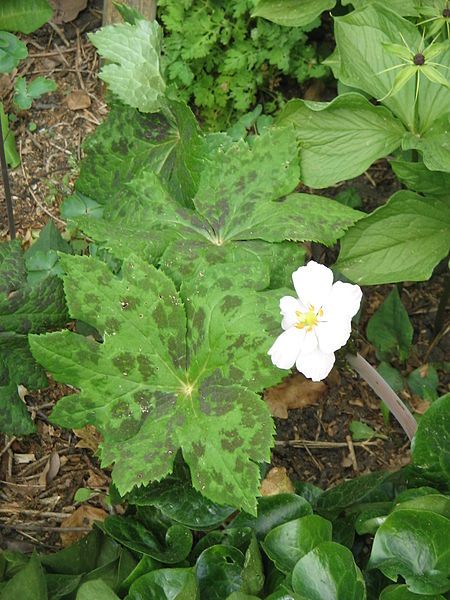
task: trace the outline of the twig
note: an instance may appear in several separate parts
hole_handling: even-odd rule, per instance
[[[346,441],[348,446],[350,458],[351,458],[353,470],[358,473],[358,466],[355,452],[354,448],[354,444],[352,439],[350,435],[346,435]]]
[[[3,129],[0,116],[0,157],[2,176],[5,195],[9,232],[11,240],[14,240],[16,236],[16,232],[14,219],[13,204],[10,187],[10,184],[8,170],[5,153],[5,149],[3,133]]]
[[[4,448],[0,451],[0,457],[8,450],[17,438],[16,437],[12,437],[7,443]]]
[[[321,441],[298,439],[293,440],[277,440],[274,445],[283,446],[283,445],[290,446],[301,447],[317,449],[330,449],[345,448],[349,445],[345,442],[337,442]],[[365,448],[372,445],[378,445],[378,441],[365,441],[363,442],[353,442],[353,445],[357,447],[361,447]]]
[[[19,514],[28,515],[38,515],[41,517],[45,517],[52,518],[58,520],[62,520],[68,518],[72,514],[70,513],[44,512],[40,510],[23,509],[19,507],[11,507],[9,508],[0,508],[0,514],[4,513],[7,515]]]
[[[0,528],[7,529],[14,529],[18,531],[24,530],[25,531],[44,531],[65,533],[72,532],[86,532],[91,531],[92,527],[58,527],[46,526],[34,523],[26,523],[17,525],[11,524],[0,524]]]
[[[369,173],[370,172],[366,171],[364,173],[365,176],[369,181],[373,187],[377,187],[377,185],[375,181]]]
[[[50,26],[55,32],[59,37],[66,47],[70,47],[70,44],[65,36],[63,31],[54,23],[50,21],[49,24]]]
[[[417,429],[417,423],[412,414],[403,402],[384,379],[379,374],[359,353],[355,355],[349,353],[345,356],[352,367],[367,383],[379,397],[386,404],[405,432],[411,441]]]

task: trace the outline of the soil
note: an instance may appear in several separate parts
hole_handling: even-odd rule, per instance
[[[31,36],[25,36],[30,55],[11,78],[3,77],[1,91],[7,112],[11,107],[12,83],[16,76],[43,74],[56,80],[59,89],[34,103],[29,111],[19,113],[14,125],[22,165],[10,173],[18,237],[26,248],[50,217],[63,232],[65,224],[59,214],[59,204],[70,192],[77,175],[77,165],[82,156],[82,142],[102,120],[107,112],[98,77],[98,58],[85,33],[101,24],[100,2],[92,1],[74,22],[54,27],[47,25]],[[53,382],[48,389],[26,395],[25,400],[37,427],[37,433],[26,438],[0,437],[0,546],[11,550],[30,551],[36,547],[44,551],[54,550],[61,546],[61,525],[70,523],[69,531],[81,536],[90,526],[89,508],[112,510],[105,503],[110,477],[109,471],[101,469],[94,453],[100,440],[92,427],[77,432],[60,429],[50,424],[49,415],[58,398],[72,391]],[[409,444],[406,435],[392,418],[386,425],[381,414],[379,399],[358,376],[343,366],[332,372],[322,393],[316,396],[313,402],[289,411],[289,419],[276,419],[277,439],[273,454],[273,465],[285,467],[291,478],[310,482],[324,488],[356,475],[382,469],[394,470],[409,462]],[[436,337],[433,324],[443,287],[443,275],[436,275],[430,282],[402,286],[402,297],[415,329],[414,350],[408,364],[401,366],[403,375],[430,361],[443,361],[448,353],[448,341],[442,332]],[[355,180],[318,193],[333,196],[350,185],[357,189],[364,203],[364,210],[371,210],[388,199],[399,186],[386,161],[379,161],[365,174]],[[365,289],[365,309],[361,330],[393,286]],[[366,442],[352,442],[348,425],[354,420],[366,423],[383,436]],[[82,486],[94,490],[94,495],[80,512],[73,496]],[[9,239],[3,193],[0,189],[0,240]],[[359,350],[372,364],[376,364],[374,349],[363,339],[358,339]],[[418,413],[427,408],[420,399],[412,397],[405,391],[402,396]],[[332,264],[333,252],[311,247],[311,255]],[[290,375],[286,387],[298,385],[300,375]],[[86,107],[74,109],[73,99],[81,96]],[[443,382],[440,391],[445,393],[444,374],[440,372]],[[30,123],[36,123],[36,130],[30,131]]]

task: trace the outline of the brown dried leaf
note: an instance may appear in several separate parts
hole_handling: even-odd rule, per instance
[[[321,398],[327,389],[327,385],[323,382],[314,382],[306,378],[300,374],[295,374],[278,385],[268,389],[265,393],[265,399],[269,407],[272,416],[284,419],[288,419],[288,410],[293,409],[305,408],[305,407],[316,404]]]
[[[71,528],[92,528],[93,523],[96,521],[102,521],[109,515],[106,511],[100,508],[94,507],[88,504],[82,504],[66,519],[62,522],[60,535],[62,544],[65,548],[68,546],[82,538],[87,534],[87,531],[72,531],[64,532],[64,529]]]
[[[39,477],[39,485],[43,486],[44,490],[50,482],[51,483],[58,473],[61,465],[60,458],[57,452],[54,452],[49,458],[44,468]]]
[[[52,21],[57,24],[66,23],[71,21],[75,19],[81,11],[85,9],[87,5],[87,0],[50,0],[50,4],[51,4],[54,10]]]
[[[75,434],[80,440],[76,445],[76,447],[81,448],[86,448],[96,452],[100,443],[102,440],[100,433],[91,425],[87,425],[80,429],[75,429],[73,430]]]
[[[69,109],[74,111],[89,108],[90,104],[91,104],[91,100],[88,94],[83,90],[74,90],[67,96],[67,104]]]
[[[284,493],[294,493],[294,487],[287,473],[286,467],[273,467],[268,473],[266,477],[261,484],[260,491],[262,496],[269,496]]]

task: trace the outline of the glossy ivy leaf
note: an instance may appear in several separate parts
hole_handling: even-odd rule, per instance
[[[37,99],[42,96],[42,95],[56,90],[57,86],[54,80],[40,76],[28,82],[24,77],[17,77],[15,84],[14,104],[21,110],[26,110],[31,107],[33,100]]]
[[[26,45],[14,35],[5,31],[0,31],[0,73],[10,73],[18,65],[20,61],[27,57],[28,53]]]
[[[70,575],[46,573],[46,579],[48,595],[52,600],[58,600],[63,599],[77,590],[82,580],[82,575]]]
[[[404,585],[391,585],[382,590],[379,600],[418,600],[424,596],[419,595],[409,591],[408,586]],[[425,600],[445,600],[443,595],[427,595]]]
[[[270,362],[266,352],[277,328],[279,291],[259,293],[243,287],[250,274],[244,264],[237,274],[235,267],[211,269],[204,278],[183,286],[179,296],[172,281],[163,273],[135,258],[125,260],[120,278],[113,275],[105,264],[95,259],[84,257],[60,256],[65,272],[65,292],[71,316],[96,328],[103,338],[103,344],[67,331],[31,338],[32,351],[57,379],[79,388],[81,392],[60,400],[51,416],[55,422],[75,428],[92,423],[103,435],[102,460],[103,465],[114,463],[113,480],[122,496],[136,486],[159,480],[171,472],[178,448],[189,466],[194,487],[213,501],[255,512],[259,478],[258,462],[269,461],[273,427],[267,407],[255,392],[280,381],[280,375]]]
[[[134,24],[124,23],[107,26],[88,36],[90,40],[97,49],[101,57],[109,62],[102,67],[99,76],[108,84],[111,91],[125,104],[145,113],[151,113],[158,112],[165,102],[165,92],[166,86],[161,71],[160,58],[161,60],[162,31],[157,21],[137,20]]]
[[[303,497],[292,494],[279,494],[272,496],[268,496],[259,498],[257,516],[241,513],[230,523],[229,527],[234,528],[244,528],[249,527],[254,531],[258,540],[264,539],[267,534],[274,528],[290,521],[312,514],[312,507]]]
[[[260,598],[259,597],[252,595],[247,594],[240,592],[233,592],[233,593],[229,595],[226,599],[227,600],[257,600]]]
[[[391,160],[390,164],[396,176],[405,186],[414,191],[432,196],[446,196],[450,187],[450,174],[445,172],[431,171],[421,162],[411,162],[407,161]]]
[[[292,574],[292,584],[294,591],[309,600],[323,600],[327,598],[335,600],[365,600],[366,596],[364,580],[360,571],[356,565],[351,550],[334,542],[328,541],[320,544],[297,562]]]
[[[269,532],[265,538],[262,546],[264,550],[269,557],[275,564],[278,569],[286,573],[290,573],[299,559],[300,559],[317,546],[323,542],[332,540],[332,527],[331,522],[317,515],[309,515],[299,519],[293,520],[276,527]]]
[[[199,178],[203,163],[209,152],[209,138],[202,136],[194,116],[188,107],[181,103],[171,102],[169,114],[143,114],[136,110],[117,103],[112,106],[107,118],[84,143],[86,157],[81,164],[80,174],[76,184],[77,191],[101,204],[107,206],[118,194],[125,199],[129,190],[125,187],[135,176],[143,172],[159,174],[173,198],[184,204],[189,204],[198,187]]]
[[[221,600],[230,594],[235,591],[241,591],[243,583],[241,574],[244,566],[244,554],[235,548],[216,545],[205,550],[199,557],[195,566],[195,570],[199,585],[201,597],[207,598],[211,600]]]
[[[34,552],[26,566],[13,576],[0,591],[0,600],[10,600],[14,599],[27,600],[47,600],[47,586],[43,568],[37,554]]]
[[[52,10],[47,0],[3,0],[0,4],[0,30],[15,31],[28,34],[39,28],[52,18]]]
[[[254,534],[252,534],[250,542],[245,552],[244,559],[244,567],[241,573],[243,583],[241,590],[249,594],[259,594],[263,588],[265,579],[261,554],[258,542]]]
[[[367,285],[405,281],[420,281],[429,279],[436,264],[447,255],[450,245],[448,230],[450,223],[450,207],[446,199],[434,197],[423,197],[407,190],[395,193],[388,202],[354,225],[344,236],[341,241],[341,251],[335,267],[347,276],[350,280],[360,284]]]
[[[375,347],[378,357],[385,360],[392,358],[399,358],[402,362],[408,358],[411,346],[413,335],[413,329],[407,312],[401,300],[400,296],[395,286],[382,304],[372,316],[367,325],[367,338]]]
[[[155,570],[142,576],[133,583],[126,600],[199,600],[199,595],[198,584],[193,570],[189,568],[172,568]]]
[[[174,525],[169,527],[165,533],[163,544],[156,532],[151,531],[138,521],[132,517],[116,516],[111,516],[104,521],[103,526],[106,533],[121,544],[134,551],[147,555],[160,562],[168,564],[174,564],[183,561],[188,555],[192,546],[192,535],[189,529],[181,525]]]
[[[412,457],[413,463],[434,477],[450,483],[450,394],[447,394],[434,402],[422,417],[419,422],[417,431],[412,441]]]
[[[185,525],[191,529],[205,530],[223,523],[235,510],[234,508],[221,506],[209,500],[192,487],[188,469],[186,465],[180,465],[176,463],[174,473],[161,481],[142,487],[136,488],[126,496],[126,501],[134,505],[143,506],[155,506],[168,518],[178,523]]]
[[[11,435],[25,435],[34,431],[34,427],[25,405],[18,395],[17,386],[20,384],[31,390],[46,387],[47,381],[44,371],[33,358],[30,352],[27,336],[29,332],[43,332],[49,329],[60,327],[66,322],[67,315],[61,282],[57,278],[51,277],[35,285],[28,283],[23,254],[19,241],[0,244],[0,423],[0,430]]]
[[[291,27],[302,27],[310,24],[325,11],[332,9],[336,5],[336,0],[305,0],[300,3],[296,0],[281,1],[279,0],[259,0],[254,9],[252,15],[254,17],[261,17],[280,25]]]
[[[383,489],[383,485],[389,477],[389,473],[379,472],[375,472],[342,483],[325,491],[318,499],[317,503],[317,507],[321,512],[326,511],[339,511],[354,504],[365,502],[371,502],[384,501],[390,498]]]
[[[440,515],[450,520],[450,497],[435,492],[435,493],[424,490],[428,492],[421,495],[400,501],[397,501],[394,510],[400,509],[419,510],[426,510]]]
[[[339,96],[330,102],[312,102],[301,100],[293,100],[288,103],[279,116],[276,122],[282,125],[292,125],[298,136],[300,144],[300,163],[302,180],[308,186],[315,188],[323,188],[360,175],[376,160],[387,155],[400,146],[405,129],[401,122],[393,116],[391,112],[381,106],[375,106],[361,94],[347,93]]]
[[[97,600],[119,600],[119,596],[117,596],[107,584],[101,579],[96,579],[94,580],[88,581],[82,584],[78,590],[75,600],[91,600],[94,598]]]
[[[368,569],[379,568],[390,580],[397,581],[399,575],[403,577],[410,591],[420,594],[435,594],[444,593],[450,589],[450,548],[448,542],[450,538],[450,520],[437,514],[424,510],[404,510],[400,509],[393,512],[378,529],[374,539],[371,555],[368,565]]]

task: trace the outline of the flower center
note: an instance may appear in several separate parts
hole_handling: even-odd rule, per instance
[[[299,321],[295,324],[295,328],[302,329],[306,328],[308,332],[313,331],[314,327],[318,325],[318,317],[323,316],[323,311],[322,307],[317,313],[314,307],[310,305],[308,312],[295,311]]]
[[[414,65],[419,66],[421,66],[425,64],[425,58],[423,54],[419,53],[418,53],[413,57],[413,61]]]

